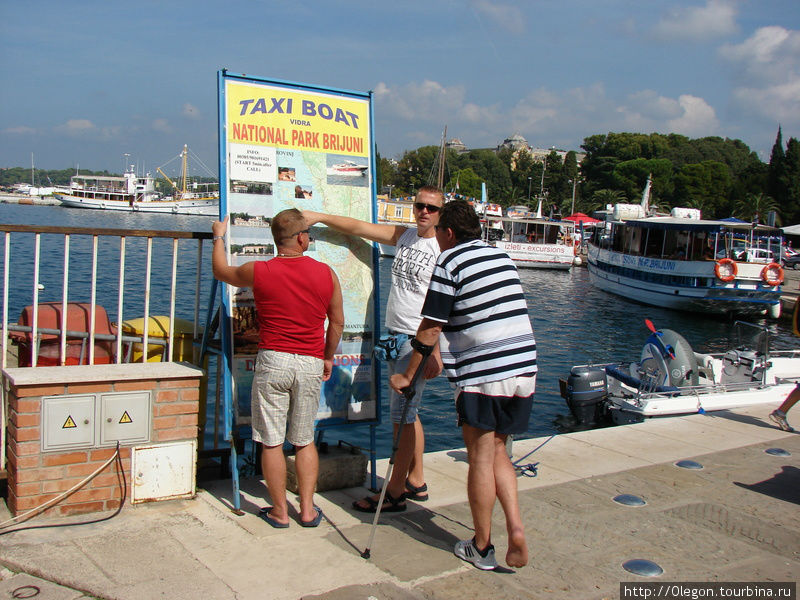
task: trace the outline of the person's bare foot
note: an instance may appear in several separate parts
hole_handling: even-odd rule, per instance
[[[509,532],[508,538],[508,548],[506,556],[506,562],[509,567],[522,567],[526,565],[528,561],[528,550],[524,532],[521,528],[519,531]]]

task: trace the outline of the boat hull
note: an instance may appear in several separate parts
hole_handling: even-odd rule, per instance
[[[780,313],[780,286],[768,286],[759,275],[764,265],[739,264],[739,276],[732,282],[723,282],[716,278],[714,271],[715,261],[684,261],[653,259],[628,255],[598,248],[590,244],[588,256],[588,267],[591,285],[607,292],[648,305],[684,311],[714,314],[759,315],[767,313],[776,318]]]
[[[219,216],[219,198],[204,198],[180,200],[146,201],[135,201],[131,202],[123,200],[86,198],[57,193],[53,195],[66,207],[127,212],[144,212],[168,214],[187,214],[192,215]]]

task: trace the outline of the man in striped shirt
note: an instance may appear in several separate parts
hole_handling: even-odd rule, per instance
[[[455,547],[455,555],[486,571],[497,566],[491,539],[491,517],[495,499],[499,500],[505,515],[508,537],[507,564],[512,567],[522,567],[528,562],[528,551],[518,501],[516,475],[506,451],[505,443],[508,435],[526,432],[531,411],[537,368],[535,342],[526,303],[516,267],[505,253],[480,240],[480,224],[477,214],[466,201],[457,200],[444,204],[435,234],[442,251],[437,261],[422,310],[423,318],[412,345],[416,349],[406,371],[392,376],[389,383],[397,392],[408,385],[422,359],[439,340],[444,371],[455,387],[456,408],[469,460],[467,491],[476,535],[471,540],[459,541]]]

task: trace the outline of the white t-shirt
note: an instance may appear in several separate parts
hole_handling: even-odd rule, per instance
[[[409,228],[398,239],[395,256],[392,266],[392,285],[387,304],[385,323],[387,329],[411,335],[416,334],[421,318],[421,310],[428,288],[435,263],[441,250],[435,237],[427,238],[420,237],[416,228]]]

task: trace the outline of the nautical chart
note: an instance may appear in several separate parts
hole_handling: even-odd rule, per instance
[[[271,217],[286,208],[308,209],[373,221],[375,212],[371,124],[371,95],[252,78],[222,72],[221,109],[221,176],[225,170],[221,212],[230,216],[229,260],[233,265],[255,260],[270,260],[276,252],[270,230]],[[331,379],[323,384],[317,418],[334,422],[371,420],[377,417],[377,395],[376,374],[371,356],[376,327],[376,255],[370,243],[317,226],[312,229],[308,255],[333,267],[342,285],[345,316],[345,326]],[[232,288],[229,306],[233,335],[232,371],[238,412],[249,414],[250,394],[258,336],[252,290]]]

